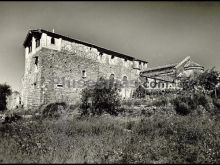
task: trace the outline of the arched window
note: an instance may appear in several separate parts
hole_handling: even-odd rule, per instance
[[[82,78],[86,78],[86,71],[84,69],[82,72]]]
[[[110,87],[113,87],[114,85],[114,74],[111,74],[109,78],[109,83]]]
[[[98,81],[102,81],[105,80],[103,76],[102,76],[98,78]]]
[[[55,40],[52,36],[51,40],[51,44],[55,44]]]
[[[123,87],[127,87],[128,83],[128,79],[127,76],[123,76],[122,82],[123,86]]]
[[[128,81],[128,80],[127,76],[124,76],[123,79],[123,81]]]
[[[166,87],[165,86],[164,82],[160,83],[162,84],[162,88]]]
[[[114,80],[114,74],[111,74],[109,78],[110,80]]]

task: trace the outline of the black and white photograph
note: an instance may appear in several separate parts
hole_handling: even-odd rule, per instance
[[[0,1],[0,147],[0,164],[46,164],[145,164],[220,164],[220,2],[216,1]]]

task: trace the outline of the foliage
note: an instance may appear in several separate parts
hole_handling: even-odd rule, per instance
[[[220,109],[220,99],[218,98],[219,99],[214,99],[213,102],[216,107]]]
[[[153,102],[153,105],[158,106],[166,106],[168,104],[168,100],[167,97],[163,96],[160,96],[157,100]]]
[[[55,117],[55,118],[59,117],[62,112],[63,111],[64,111],[67,106],[68,105],[64,102],[58,102],[56,103],[52,103],[46,106],[42,113],[42,116],[45,117],[50,117],[48,118]]]
[[[175,109],[177,113],[177,114],[184,115],[188,115],[191,111],[191,109],[188,104],[190,104],[188,102],[188,98],[184,98],[184,100],[182,99],[183,100],[178,100],[181,98],[178,98],[174,100]]]
[[[88,114],[90,113],[93,115],[100,115],[104,113],[104,112],[108,113],[112,115],[117,115],[117,109],[118,109],[120,105],[120,101],[119,90],[116,83],[103,79],[101,79],[95,84],[94,88],[88,88],[83,89],[82,94],[81,100],[82,104],[81,107],[82,111],[82,115]]]
[[[11,93],[11,87],[9,85],[5,84],[0,84],[0,111],[2,111],[6,110],[7,99],[7,95],[8,97]]]
[[[201,116],[190,116],[192,115],[182,116],[177,115],[171,116],[155,114],[150,117],[130,119],[107,116],[76,118],[69,120],[63,120],[60,118],[57,120],[52,120],[45,118],[41,120],[32,120],[28,121],[20,120],[15,123],[5,124],[0,126],[0,159],[1,163],[62,163],[90,163],[95,164],[130,163],[159,164],[164,163],[168,164],[191,163],[201,164],[205,163],[216,164],[220,163],[219,151],[220,147],[220,120],[216,120],[209,115]]]
[[[145,98],[147,90],[141,85],[139,85],[135,90],[133,94],[133,98]]]
[[[218,80],[219,74],[219,72],[214,69],[216,68],[213,68],[209,70],[205,70],[203,73],[199,74],[195,74],[195,75],[188,78],[185,78],[181,80],[181,82],[183,90],[189,91],[193,91],[197,89],[199,89],[201,91],[209,93],[212,91],[214,91],[216,88],[216,86],[219,82],[219,78]]]
[[[203,86],[205,90],[211,91],[209,90],[214,90],[217,84],[218,84],[218,80],[219,72],[215,70],[215,68],[210,69],[212,70],[207,70],[199,76],[199,85]]]

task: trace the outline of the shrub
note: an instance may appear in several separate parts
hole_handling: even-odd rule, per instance
[[[166,97],[162,96],[162,97],[157,98],[157,100],[153,102],[153,105],[158,106],[166,106],[168,103],[168,99]]]
[[[20,120],[22,117],[20,115],[16,114],[14,114],[6,116],[3,122],[3,124],[15,122],[18,120]]]
[[[204,93],[203,95],[199,94],[197,95],[196,96],[197,102],[200,106],[201,105],[205,107],[208,103],[208,99],[206,95],[205,97]]]
[[[177,114],[184,115],[188,115],[191,111],[187,103],[179,101],[176,101],[175,103],[175,107]]]
[[[62,102],[58,103],[52,103],[46,106],[42,113],[43,117],[55,117],[55,118],[59,117],[61,113],[64,113],[62,112],[66,109],[67,105],[65,102]]]
[[[6,110],[6,106],[7,102],[6,99],[7,101],[7,95],[8,97],[11,93],[11,87],[9,85],[5,84],[0,84],[0,111],[2,111]]]
[[[127,100],[122,100],[121,103],[121,105],[124,105],[129,106],[129,107],[133,105],[133,100],[131,99],[125,99]]]
[[[199,80],[199,84],[205,88],[203,89],[210,90],[214,90],[217,84],[218,84],[218,80],[219,72],[214,69],[216,68],[211,68],[213,69],[207,70],[203,73],[199,75],[198,80]]]
[[[216,89],[216,93],[218,98],[220,98],[220,87],[219,85]]]
[[[220,99],[214,99],[213,102],[214,105],[218,108],[220,108]]]
[[[119,108],[120,104],[120,100],[119,91],[116,85],[116,84],[113,83],[113,84],[107,80],[103,79],[101,79],[96,83],[94,89],[88,88],[83,89],[82,93],[81,102],[82,102],[81,106],[82,112],[81,114],[84,115],[92,113],[90,114],[94,115],[100,115],[104,113],[104,112],[108,113],[112,115],[116,115],[118,114],[117,109]]]
[[[137,87],[133,94],[133,98],[145,98],[147,90],[142,86],[141,85]]]
[[[134,102],[135,107],[136,106],[140,106],[142,104],[142,100],[138,99],[137,98]]]

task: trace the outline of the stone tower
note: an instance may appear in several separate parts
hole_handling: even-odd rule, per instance
[[[108,78],[111,76],[118,80],[138,80],[140,72],[147,68],[147,62],[136,58],[99,47],[89,43],[84,42],[58,34],[44,30],[40,29],[36,30],[30,30],[27,35],[23,45],[25,49],[25,69],[24,76],[22,81],[23,85],[22,94],[22,102],[25,109],[36,108],[43,104],[48,104],[48,103],[64,101],[70,104],[76,103],[80,98],[80,92],[85,86],[85,82],[95,82],[101,77]],[[134,88],[130,87],[121,89],[121,95],[123,98],[127,98],[131,97]]]

